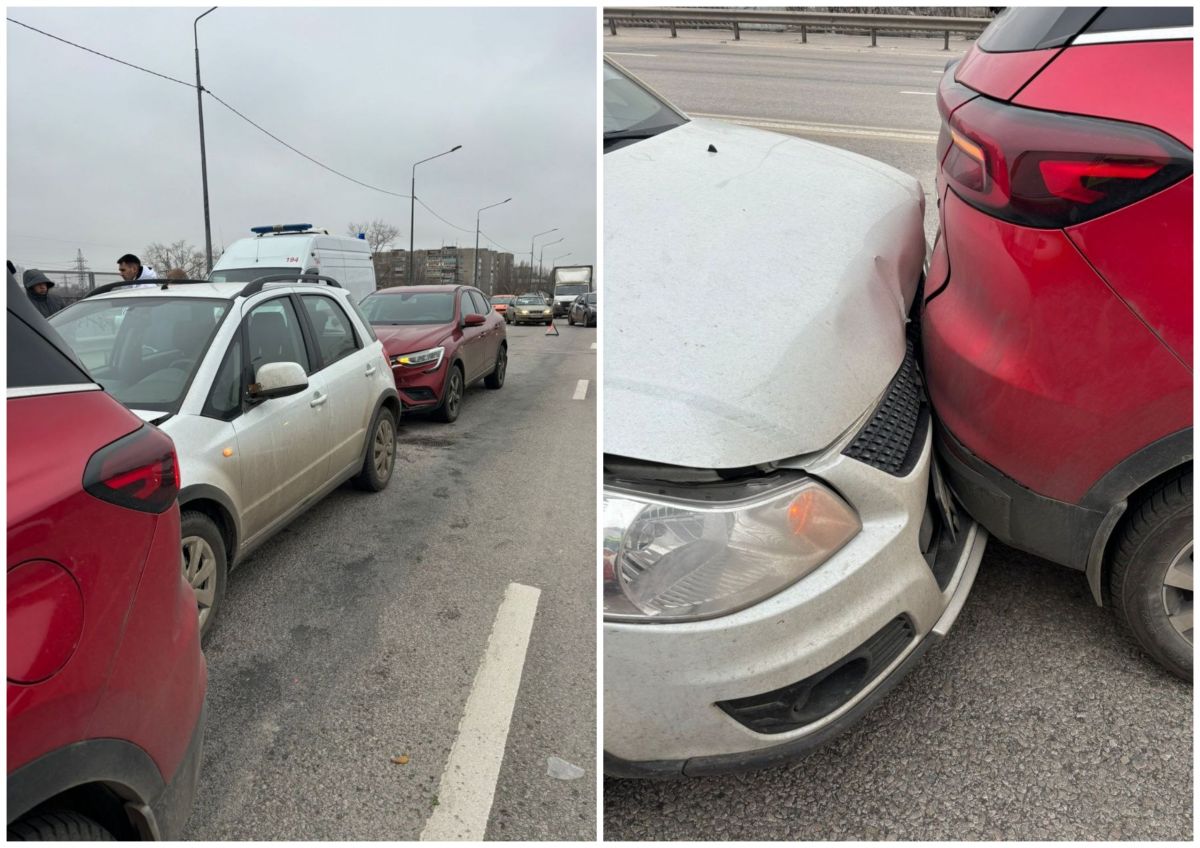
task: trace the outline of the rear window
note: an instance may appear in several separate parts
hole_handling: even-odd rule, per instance
[[[981,50],[994,53],[1027,51],[1061,46],[1081,31],[1101,11],[1101,7],[1008,7],[998,15],[979,38],[978,45]]]
[[[1120,32],[1153,29],[1188,27],[1193,26],[1193,10],[1190,6],[1172,7],[1162,7],[1125,6],[1105,8],[1101,13],[1086,29],[1087,34]]]
[[[12,312],[8,312],[7,329],[7,388],[73,385],[91,383],[92,379],[79,370],[66,356]]]

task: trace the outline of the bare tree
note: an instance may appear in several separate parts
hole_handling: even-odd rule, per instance
[[[179,240],[167,246],[156,242],[149,245],[145,250],[142,257],[143,264],[153,267],[160,276],[165,276],[166,272],[174,268],[181,268],[189,279],[204,279],[206,275],[206,259],[203,251],[184,240]],[[219,254],[214,251],[214,262]]]
[[[379,219],[377,219],[369,223],[349,223],[347,230],[348,235],[357,236],[361,233],[365,234],[365,238],[373,254],[378,253],[386,245],[393,241],[399,233],[399,229]]]

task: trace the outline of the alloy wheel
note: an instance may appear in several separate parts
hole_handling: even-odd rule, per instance
[[[1193,644],[1193,544],[1190,540],[1187,545],[1175,556],[1165,574],[1162,591],[1163,608],[1172,626],[1189,644]]]
[[[216,557],[208,542],[200,536],[190,536],[182,539],[183,572],[196,597],[199,624],[202,630],[210,616],[216,593]]]
[[[395,431],[391,421],[387,416],[382,416],[376,431],[373,449],[373,462],[377,476],[381,482],[387,480],[391,474],[394,462],[395,448]]]

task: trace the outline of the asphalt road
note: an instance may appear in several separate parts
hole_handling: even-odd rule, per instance
[[[511,354],[506,385],[498,392],[479,386],[468,390],[459,420],[450,426],[412,415],[400,422],[397,473],[384,493],[367,494],[342,486],[233,572],[224,610],[207,644],[209,717],[201,781],[186,836],[206,840],[416,840],[438,805],[445,767],[506,588],[513,582],[541,589],[515,704],[487,824],[487,839],[592,840],[596,834],[595,533],[595,331],[558,323],[562,336],[546,338],[542,327],[507,328]],[[547,758],[554,755],[585,770],[580,779],[560,780],[547,776]],[[585,397],[576,401],[580,380],[589,380]]]
[[[846,734],[808,759],[790,766],[741,775],[668,782],[604,780],[605,840],[792,840],[1193,839],[1192,689],[1159,669],[1092,601],[1083,575],[991,542],[974,588],[954,629],[880,705]],[[820,124],[826,131],[793,133],[878,158],[917,176],[928,191],[932,188],[934,143],[848,133],[862,127],[890,135],[938,129],[934,97],[901,91],[932,91],[947,57],[938,42],[882,40],[874,51],[861,36],[815,36],[802,47],[797,36],[745,32],[739,44],[727,33],[688,33],[673,41],[663,32],[622,31],[616,38],[606,34],[604,50],[686,111],[749,117],[754,124]],[[936,212],[930,197],[925,226],[931,240],[936,228]],[[962,40],[952,42],[951,57],[963,51]]]

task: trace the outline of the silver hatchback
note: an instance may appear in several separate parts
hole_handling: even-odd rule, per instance
[[[165,280],[151,286],[107,285],[52,317],[52,322],[97,380],[116,399],[172,436],[178,450],[184,574],[195,590],[202,635],[209,633],[223,598],[228,571],[265,540],[349,478],[366,490],[381,491],[392,477],[400,405],[382,345],[348,293],[331,280],[274,277],[245,284]]]

